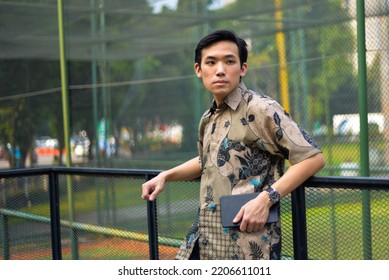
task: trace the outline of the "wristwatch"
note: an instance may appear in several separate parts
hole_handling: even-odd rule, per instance
[[[270,187],[266,190],[269,192],[269,200],[274,204],[278,203],[280,200],[280,193],[276,190]]]

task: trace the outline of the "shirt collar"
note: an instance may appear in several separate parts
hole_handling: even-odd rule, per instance
[[[240,83],[236,89],[231,94],[226,97],[223,103],[227,104],[232,110],[236,110],[242,99],[242,92],[246,90],[248,90],[243,82],[240,82]]]
[[[231,108],[232,110],[236,110],[239,104],[242,99],[242,92],[248,89],[246,87],[243,82],[240,82],[237,88],[230,94],[225,98],[222,104],[217,107],[216,101],[214,100],[212,101],[211,106],[209,110],[209,115],[212,115],[216,110],[220,110],[226,108],[227,106]]]

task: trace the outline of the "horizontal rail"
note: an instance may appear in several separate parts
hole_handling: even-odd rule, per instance
[[[132,169],[108,168],[98,168],[76,167],[67,167],[55,166],[53,167],[36,168],[14,169],[10,169],[0,170],[0,178],[6,178],[20,176],[47,175],[51,173],[55,173],[63,175],[97,175],[102,176],[106,175],[123,176],[131,176],[143,178],[146,176],[151,177],[158,175],[163,170]],[[389,178],[375,177],[347,176],[313,176],[303,183],[302,185],[306,187],[319,187],[334,188],[339,187],[357,189],[370,189],[381,190],[389,188]]]
[[[339,187],[347,189],[382,190],[389,190],[389,178],[371,177],[356,177],[358,176],[353,177],[325,176],[315,176],[310,178],[301,185],[307,187],[314,187],[323,188],[321,187],[330,188],[339,188]]]
[[[82,174],[89,175],[97,175],[102,176],[106,175],[125,176],[132,176],[139,177],[150,176],[154,176],[162,172],[158,170],[134,169],[106,168],[93,168],[83,167],[79,168],[73,167],[65,167],[55,166],[53,167],[34,168],[16,169],[12,169],[0,170],[0,178],[6,178],[20,176],[24,176],[43,175],[53,173],[61,174],[66,175],[74,174],[78,175]]]

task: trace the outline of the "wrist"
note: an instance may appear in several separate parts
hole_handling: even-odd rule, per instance
[[[272,188],[273,187],[270,187],[267,189],[266,190],[268,194],[268,196],[269,202],[273,205],[279,203],[281,198],[280,194],[277,190]]]

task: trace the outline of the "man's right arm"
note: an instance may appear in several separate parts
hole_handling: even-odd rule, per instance
[[[163,192],[165,182],[172,181],[180,181],[191,180],[200,177],[201,173],[200,165],[199,161],[199,157],[196,157],[182,164],[168,170],[162,172],[157,176],[150,180],[146,182],[142,185],[142,199],[147,200],[153,201],[162,190]]]

